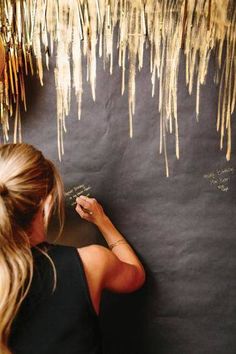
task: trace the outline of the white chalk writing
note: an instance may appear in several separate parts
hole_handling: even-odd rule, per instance
[[[76,205],[76,198],[81,195],[85,195],[88,196],[91,194],[87,192],[92,188],[89,186],[85,186],[84,184],[80,184],[80,185],[72,187],[71,189],[65,192],[65,197],[68,202],[69,200],[70,205],[72,206]]]
[[[204,175],[203,177],[207,179],[210,183],[211,184],[216,186],[216,188],[223,192],[227,192],[229,189],[230,176],[232,176],[234,172],[234,168],[232,167],[228,167],[230,168],[218,169],[214,172],[214,171]]]

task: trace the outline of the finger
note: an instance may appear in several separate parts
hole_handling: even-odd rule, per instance
[[[95,200],[97,199],[83,195],[78,196],[80,197],[85,201],[86,201],[91,204],[93,204],[97,201]]]
[[[86,201],[84,202],[90,203],[91,202],[93,198],[90,198],[84,195],[81,195],[76,198],[76,199]]]
[[[83,215],[83,213],[91,215],[93,215],[93,212],[89,209],[87,209],[82,206],[78,204],[77,203],[76,209],[82,213]]]
[[[78,212],[81,217],[81,218],[91,221],[91,215],[87,212],[83,210],[79,204],[77,204],[76,208],[75,208],[77,212]]]
[[[88,209],[84,209],[84,213],[85,212],[90,215],[93,215],[94,213],[94,212]]]
[[[81,195],[80,197],[76,198],[76,202],[82,206],[83,207],[89,209],[89,208],[91,205],[88,201],[82,198],[81,199]]]
[[[79,214],[81,217],[84,217],[85,212],[83,210],[79,204],[77,204],[75,209]]]

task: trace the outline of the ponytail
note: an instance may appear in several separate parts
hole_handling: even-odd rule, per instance
[[[16,245],[14,241],[10,219],[2,194],[0,194],[0,245],[1,243],[0,252],[0,354],[9,354],[11,353],[7,346],[7,342],[9,335],[12,322],[22,302],[28,291],[29,286],[31,282],[33,273],[33,266],[32,255],[30,251],[29,242],[26,235],[22,230],[21,234],[17,235],[17,239],[22,241]]]
[[[63,185],[60,177],[55,167],[51,161],[45,159],[40,151],[36,150],[33,146],[26,144],[6,144],[0,146],[0,354],[12,354],[8,344],[9,337],[12,323],[21,305],[29,290],[33,277],[33,270],[34,266],[29,235],[29,230],[33,220],[40,208],[42,201],[46,198],[48,194],[52,194],[52,201],[46,216],[45,224],[47,225],[53,207],[57,204],[60,224],[60,235],[64,224]],[[49,259],[53,268],[54,276],[54,283],[53,292],[56,287],[56,270],[53,261],[47,253],[36,246],[35,247]]]

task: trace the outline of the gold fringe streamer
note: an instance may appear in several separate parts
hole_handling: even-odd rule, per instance
[[[152,95],[158,92],[158,109],[160,113],[160,138],[159,153],[164,152],[167,177],[169,173],[167,154],[168,135],[174,132],[176,140],[176,158],[180,157],[178,120],[177,109],[177,89],[180,54],[184,52],[186,59],[186,83],[190,95],[196,83],[196,118],[199,119],[200,96],[200,86],[205,84],[211,52],[214,50],[216,59],[215,83],[219,85],[218,113],[216,127],[220,134],[220,149],[224,147],[224,138],[227,134],[227,146],[226,159],[230,160],[231,150],[231,117],[235,109],[236,93],[236,8],[234,0],[59,0],[0,0],[0,40],[5,45],[6,61],[4,72],[0,80],[0,116],[4,141],[9,139],[9,120],[15,110],[14,141],[21,140],[21,128],[20,105],[26,106],[24,76],[36,71],[42,86],[43,84],[43,56],[48,69],[49,67],[49,53],[56,49],[55,81],[57,96],[58,153],[60,161],[64,152],[63,135],[66,130],[66,118],[69,114],[71,99],[71,85],[74,90],[78,105],[78,119],[80,119],[83,88],[82,65],[83,56],[86,57],[87,65],[86,78],[90,83],[93,100],[96,101],[96,82],[97,48],[99,57],[103,57],[104,69],[109,63],[109,73],[113,72],[114,30],[118,26],[118,64],[121,68],[121,94],[124,94],[125,88],[126,58],[128,60],[129,133],[132,138],[134,134],[133,117],[135,113],[136,90],[135,85],[136,72],[143,67],[144,46],[150,50],[150,64]]]

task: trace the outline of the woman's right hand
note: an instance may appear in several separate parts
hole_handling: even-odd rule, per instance
[[[101,205],[95,198],[92,198],[82,195],[76,198],[76,206],[75,210],[77,211],[81,218],[100,226],[104,223],[107,218],[107,217]]]
[[[76,210],[82,218],[87,220],[96,224],[105,239],[110,250],[102,246],[96,245],[92,245],[78,249],[83,262],[86,266],[88,282],[91,296],[95,309],[98,314],[101,295],[101,291],[104,289],[108,289],[115,292],[130,292],[135,290],[142,286],[145,280],[145,271],[135,252],[104,212],[102,207],[95,199],[84,196],[81,196],[76,199],[77,205]]]

